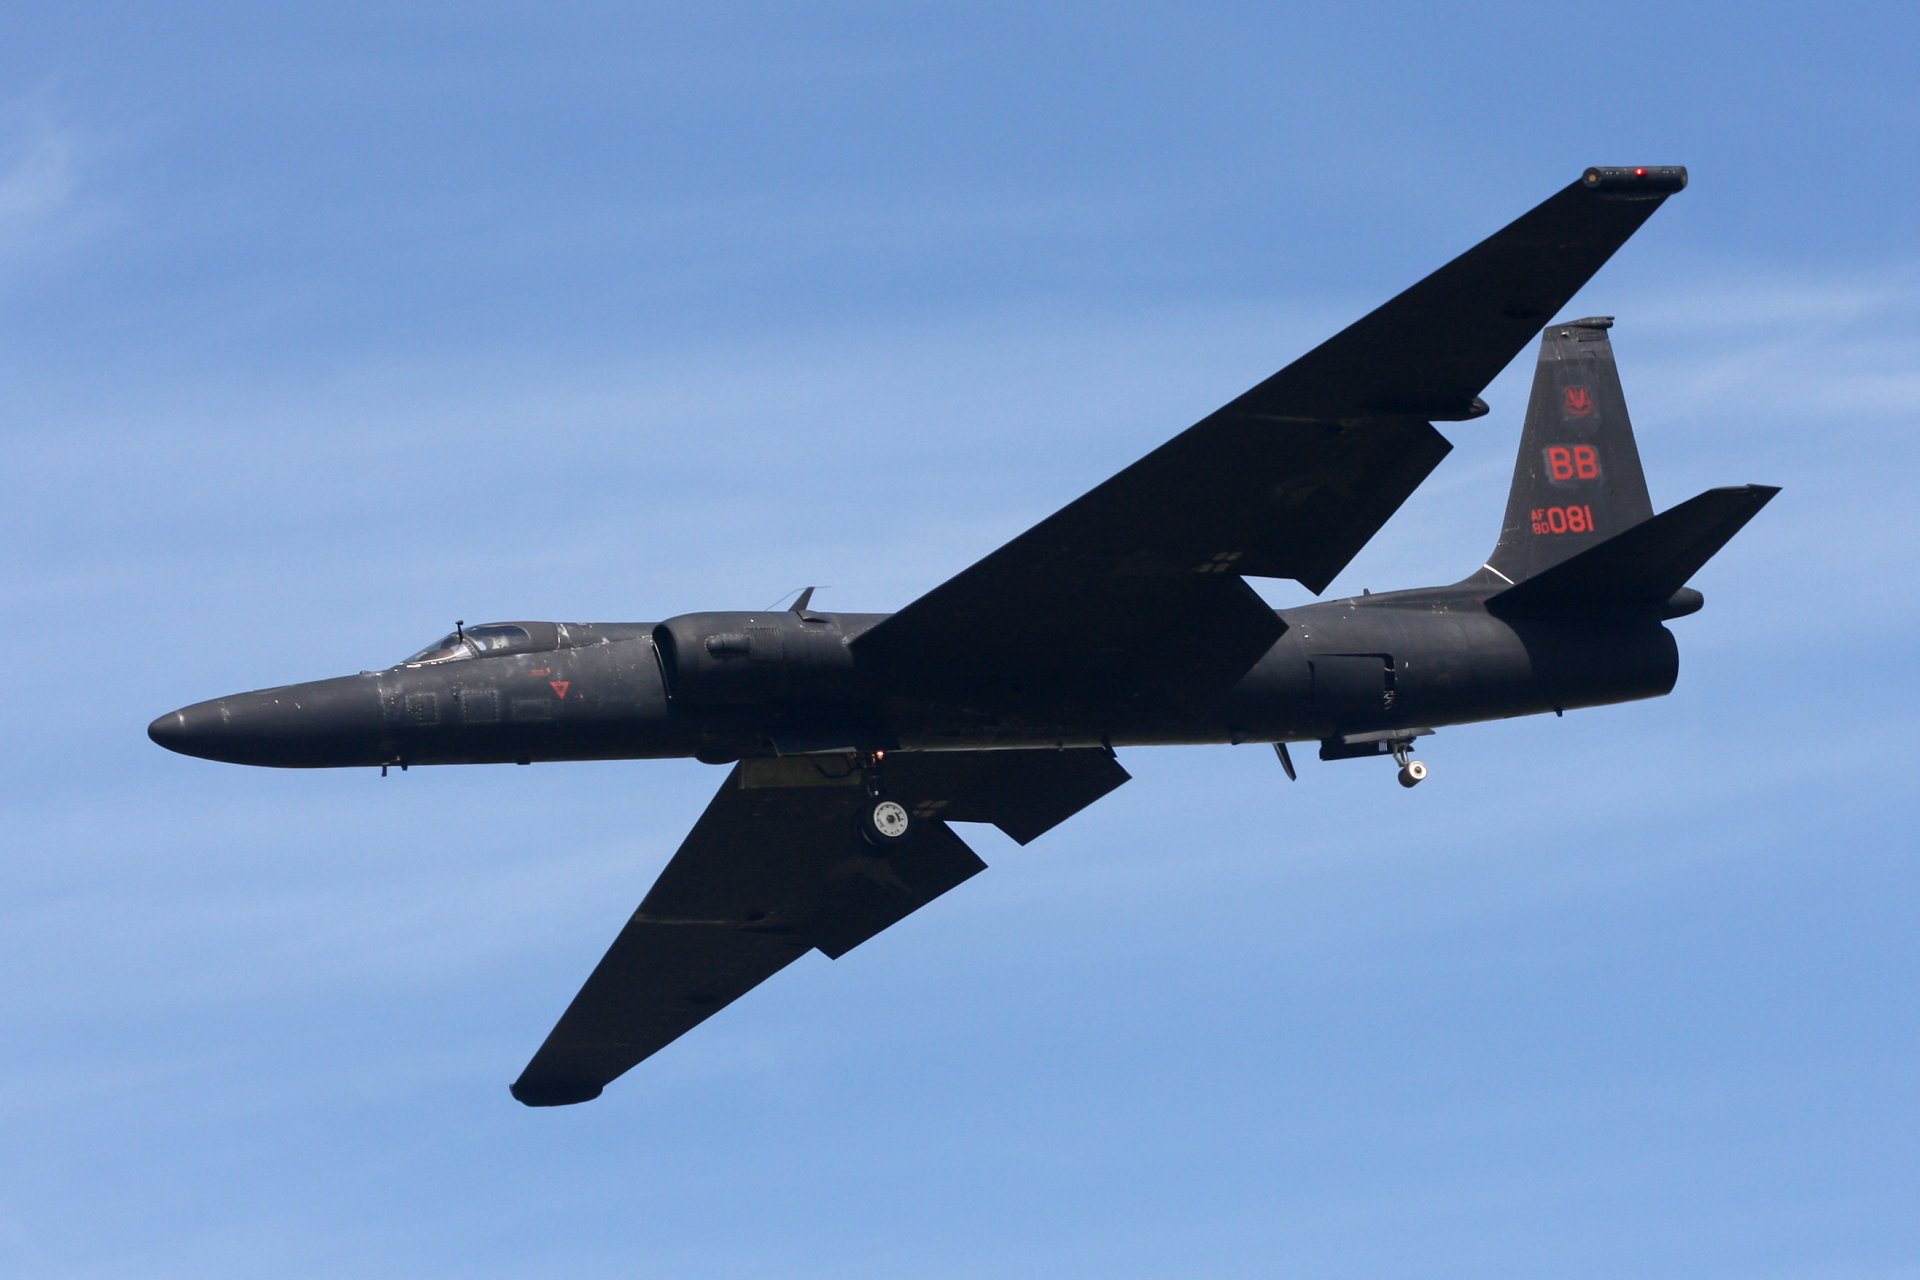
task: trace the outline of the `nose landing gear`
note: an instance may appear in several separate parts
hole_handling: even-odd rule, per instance
[[[858,822],[860,834],[869,844],[882,851],[896,847],[910,837],[914,830],[915,824],[909,811],[897,801],[880,795],[869,799],[861,808]]]

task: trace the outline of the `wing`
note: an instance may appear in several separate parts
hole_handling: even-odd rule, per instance
[[[1116,687],[1183,699],[1215,693],[1240,678],[1284,629],[1241,575],[1292,578],[1319,593],[1451,449],[1430,420],[1461,420],[1486,412],[1478,393],[1685,179],[1684,170],[1595,170],[1163,446],[862,635],[852,645],[901,695],[964,705],[1006,704],[1041,690],[1055,697],[1097,696]]]
[[[815,756],[743,761],[732,773],[511,1090],[527,1106],[562,1105],[596,1098],[605,1085],[814,947],[835,959],[985,867],[946,821],[991,821],[1023,844],[1124,782],[1128,776],[1108,751],[1094,750],[897,754],[887,760],[887,793],[915,810],[919,831],[905,846],[881,856],[857,836],[854,820],[866,794],[851,757]]]

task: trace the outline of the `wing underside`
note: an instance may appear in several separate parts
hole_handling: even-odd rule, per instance
[[[1023,844],[1126,781],[1126,773],[1106,750],[896,754],[887,765],[887,794],[915,811],[917,835],[902,848],[880,855],[859,837],[854,819],[867,794],[853,759],[836,755],[758,759],[739,763],[514,1086],[513,1095],[527,1105],[560,1105],[590,1100],[612,1080],[813,948],[835,959],[984,868],[984,864],[950,827],[948,821],[992,822]]]

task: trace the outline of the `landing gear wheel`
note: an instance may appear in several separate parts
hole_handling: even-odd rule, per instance
[[[1409,760],[1401,768],[1398,775],[1398,781],[1403,787],[1412,788],[1425,779],[1428,775],[1428,767],[1424,762],[1417,760]]]
[[[884,851],[898,847],[910,838],[916,827],[909,810],[898,801],[882,796],[870,798],[862,807],[858,819],[858,828],[863,838],[877,849]]]

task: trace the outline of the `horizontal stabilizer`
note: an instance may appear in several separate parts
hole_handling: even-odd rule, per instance
[[[1581,552],[1488,599],[1492,611],[1560,612],[1662,606],[1780,490],[1775,486],[1749,485],[1709,490]]]

